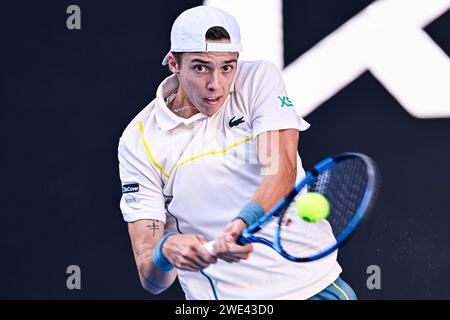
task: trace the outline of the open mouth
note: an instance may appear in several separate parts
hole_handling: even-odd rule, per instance
[[[202,99],[208,103],[208,104],[212,105],[216,105],[220,103],[222,98],[220,95],[219,97],[207,98]]]

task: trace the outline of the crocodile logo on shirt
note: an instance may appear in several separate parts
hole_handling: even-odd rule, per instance
[[[230,119],[228,124],[229,124],[230,129],[231,128],[237,126],[242,123],[246,121],[242,119],[244,118],[242,117],[241,117],[238,119],[234,120],[236,116],[232,116],[234,117]]]

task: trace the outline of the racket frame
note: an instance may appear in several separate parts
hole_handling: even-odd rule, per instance
[[[243,244],[250,243],[260,243],[271,247],[288,260],[295,262],[307,262],[320,259],[330,254],[343,244],[343,243],[354,230],[362,219],[371,209],[376,197],[378,174],[375,163],[367,156],[363,154],[354,152],[346,152],[326,158],[315,165],[311,170],[306,173],[304,178],[298,183],[295,186],[287,196],[282,199],[266,214],[253,224],[243,231],[239,239],[239,243]],[[291,203],[295,197],[304,187],[313,183],[320,174],[334,167],[340,162],[344,161],[351,158],[357,158],[361,160],[366,164],[367,172],[367,182],[364,195],[357,210],[347,226],[336,238],[336,243],[327,249],[314,255],[307,257],[296,257],[289,254],[282,248],[280,236],[282,220],[285,210]],[[273,242],[265,238],[253,235],[275,217],[279,217],[277,228]]]

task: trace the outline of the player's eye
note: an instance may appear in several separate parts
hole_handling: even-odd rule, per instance
[[[224,65],[222,68],[224,72],[229,72],[233,70],[233,66],[231,65]]]
[[[194,65],[194,67],[193,67],[195,71],[200,72],[206,72],[208,70],[206,66],[201,64],[197,64],[199,65]]]

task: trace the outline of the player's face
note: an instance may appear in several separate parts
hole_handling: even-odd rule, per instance
[[[224,103],[229,94],[236,73],[238,53],[222,52],[205,52],[203,53],[186,53],[182,55],[182,60],[179,72],[179,80],[184,92],[192,104],[201,112],[209,116],[217,112]]]

